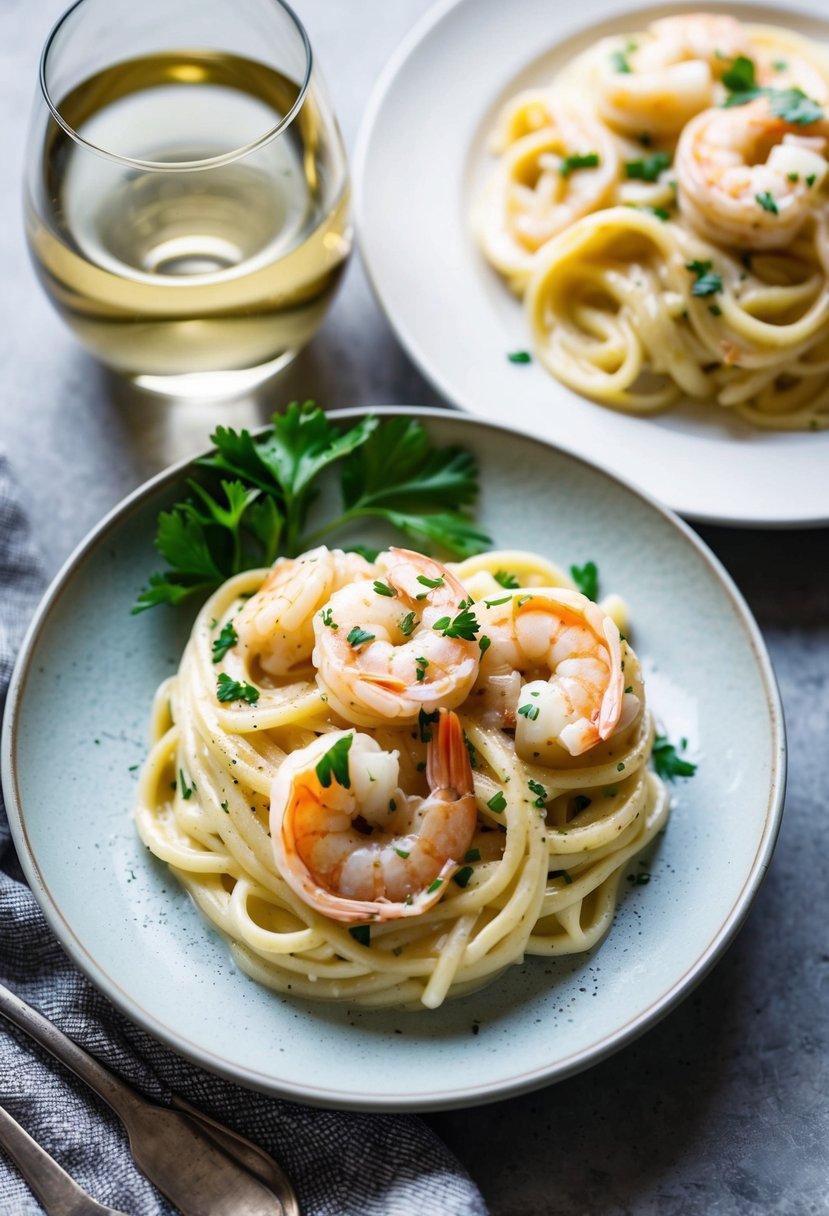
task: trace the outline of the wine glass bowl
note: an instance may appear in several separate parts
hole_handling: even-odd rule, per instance
[[[38,276],[56,310],[95,357],[145,387],[175,395],[242,392],[282,368],[314,334],[326,311],[351,248],[348,171],[341,136],[305,31],[282,0],[214,0],[207,6],[185,0],[79,0],[56,25],[44,48],[28,149],[25,191],[26,237]]]

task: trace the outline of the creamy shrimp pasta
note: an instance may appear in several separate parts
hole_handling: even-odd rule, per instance
[[[637,656],[619,631],[621,600],[594,603],[576,590],[566,574],[536,554],[493,551],[450,566],[409,550],[391,549],[370,562],[357,554],[319,548],[225,582],[200,611],[177,673],[158,689],[153,718],[153,746],[140,778],[136,823],[145,845],[171,867],[207,918],[229,939],[234,957],[244,972],[281,993],[372,1006],[438,1007],[447,997],[475,990],[527,956],[568,954],[591,949],[610,926],[625,865],[663,828],[670,810],[664,784],[648,766],[654,736]]]
[[[640,415],[661,411],[690,396],[733,410],[759,428],[819,430],[829,424],[829,54],[821,44],[776,26],[742,24],[730,16],[693,13],[656,20],[645,29],[600,40],[546,86],[518,93],[503,107],[490,142],[496,163],[474,207],[473,226],[486,258],[523,299],[536,356],[552,374],[576,391],[608,406]]]

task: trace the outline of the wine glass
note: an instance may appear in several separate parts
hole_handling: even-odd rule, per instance
[[[234,395],[253,387],[283,367],[314,334],[330,302],[351,248],[348,171],[341,136],[304,28],[290,8],[279,0],[77,0],[53,28],[41,56],[39,89],[29,136],[25,196],[27,242],[39,277],[54,307],[95,357],[145,388],[174,395]]]

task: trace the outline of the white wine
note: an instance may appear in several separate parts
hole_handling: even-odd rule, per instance
[[[39,276],[58,311],[98,358],[130,376],[159,377],[281,366],[313,335],[329,302],[351,247],[347,172],[336,127],[308,96],[290,124],[273,139],[262,139],[290,110],[301,92],[296,83],[262,63],[220,53],[192,51],[154,55],[122,62],[87,79],[60,102],[60,114],[85,143],[77,141],[52,119],[48,125],[35,180],[27,196],[27,237]],[[119,159],[95,151],[117,149]],[[242,157],[232,152],[253,145]]]

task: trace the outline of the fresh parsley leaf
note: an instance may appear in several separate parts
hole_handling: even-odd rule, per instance
[[[431,712],[420,709],[418,716],[418,723],[420,740],[426,743],[430,742],[432,738],[432,733],[431,726],[439,721],[440,714],[438,710]]]
[[[493,543],[465,512],[478,495],[477,469],[473,456],[459,447],[433,448],[421,423],[401,417],[382,422],[372,415],[343,431],[312,403],[292,403],[273,418],[271,428],[260,436],[219,426],[212,437],[216,450],[197,462],[211,481],[188,481],[190,496],[159,516],[156,546],[170,569],[152,574],[133,607],[135,613],[165,602],[175,604],[196,593],[203,594],[241,570],[272,564],[279,552],[292,557],[330,533],[362,517],[376,516],[426,546],[436,544],[455,557],[471,556]],[[336,462],[340,462],[342,509],[313,531],[306,531],[309,513],[318,495],[317,478]]]
[[[824,112],[819,103],[804,93],[802,89],[795,87],[779,89],[756,86],[738,89],[729,93],[723,105],[727,108],[742,106],[760,97],[768,98],[771,115],[793,125],[810,125],[824,118]]]
[[[239,639],[232,621],[228,621],[224,626],[220,633],[219,637],[214,640],[212,644],[212,661],[214,664],[220,662],[225,656],[229,650],[236,646]]]
[[[530,721],[535,721],[539,715],[539,707],[535,705],[527,704],[519,706],[517,711],[519,715],[523,716]]]
[[[600,162],[599,154],[595,152],[569,155],[563,158],[559,166],[559,171],[560,175],[566,178],[575,170],[586,168],[594,168],[599,166]]]
[[[506,589],[518,589],[520,586],[517,576],[507,571],[499,570],[493,575],[497,583]]]
[[[625,174],[628,179],[650,182],[656,182],[660,175],[671,163],[671,157],[667,152],[658,151],[648,156],[637,160],[625,162]]]
[[[444,637],[459,638],[469,641],[475,641],[480,627],[479,623],[470,604],[463,606],[453,619],[446,617],[441,618],[433,624],[433,629],[440,632]]]
[[[691,295],[698,297],[703,297],[718,293],[723,290],[722,279],[720,274],[712,270],[712,261],[705,261],[695,260],[685,265],[687,269],[696,276],[695,281],[691,289]]]
[[[507,803],[503,791],[498,790],[486,804],[488,808],[497,813],[501,813],[505,810]]]
[[[510,362],[514,364],[528,364],[532,362],[532,355],[527,350],[516,350],[507,354],[507,357]]]
[[[466,888],[474,872],[473,868],[470,866],[464,866],[453,875],[453,880],[461,889]]]
[[[376,635],[363,629],[358,626],[354,626],[349,632],[346,639],[353,649],[357,649],[375,639]]]
[[[397,594],[392,587],[378,579],[373,582],[373,589],[376,594],[386,597],[393,597]]]
[[[570,574],[578,590],[589,599],[595,601],[598,597],[599,579],[597,566],[595,562],[589,561],[582,566],[570,565]]]
[[[755,90],[757,86],[754,61],[744,56],[736,56],[731,65],[722,75],[722,82],[729,91],[738,93]]]
[[[779,214],[779,208],[777,202],[772,194],[768,190],[755,195],[755,199],[762,209],[773,214]]]
[[[334,780],[343,788],[349,789],[351,784],[348,755],[354,738],[353,734],[347,734],[341,738],[326,751],[315,767],[315,772],[321,786],[328,789]]]
[[[611,52],[610,57],[611,63],[615,71],[622,74],[631,74],[632,69],[628,60],[628,49],[623,50],[618,49]]]
[[[398,626],[402,634],[407,637],[410,636],[416,624],[416,615],[414,611],[411,611],[404,616],[400,621]]]
[[[221,702],[230,702],[241,700],[253,705],[258,701],[260,693],[258,689],[246,682],[236,681],[223,672],[218,675],[217,688],[217,699]]]
[[[654,769],[659,776],[666,780],[673,781],[678,777],[690,777],[695,774],[697,766],[679,756],[675,745],[670,742],[666,736],[657,735],[654,742],[652,753],[652,760]]]

